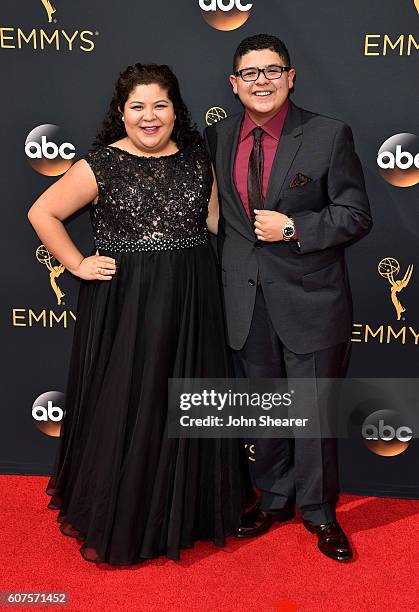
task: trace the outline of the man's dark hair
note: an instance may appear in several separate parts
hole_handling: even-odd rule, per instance
[[[233,61],[233,72],[236,72],[242,57],[246,54],[251,51],[263,50],[267,49],[277,53],[284,61],[286,66],[291,66],[290,56],[286,46],[280,39],[274,36],[266,34],[258,34],[244,39],[239,45],[235,53]]]

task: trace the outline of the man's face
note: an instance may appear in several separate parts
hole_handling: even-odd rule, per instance
[[[287,98],[289,91],[292,88],[296,70],[292,69],[288,72],[283,72],[279,79],[269,80],[261,73],[256,81],[248,82],[245,81],[239,76],[230,75],[230,81],[234,92],[239,98],[253,120],[261,126],[274,116],[280,110]],[[251,51],[241,57],[237,70],[242,70],[248,68],[265,68],[269,66],[287,66],[282,57],[275,52],[268,49]]]

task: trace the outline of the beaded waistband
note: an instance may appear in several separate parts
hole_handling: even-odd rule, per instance
[[[112,241],[104,241],[99,239],[95,240],[95,245],[97,249],[115,252],[139,252],[162,251],[169,251],[183,249],[205,244],[209,239],[209,235],[206,231],[205,233],[198,234],[177,239],[171,238],[162,238],[146,240],[135,240],[118,237],[113,238]]]

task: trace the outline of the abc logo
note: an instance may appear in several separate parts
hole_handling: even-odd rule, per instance
[[[75,148],[73,144],[65,141],[58,126],[50,124],[45,124],[37,127],[30,132],[25,141],[25,153],[31,166],[40,173],[47,176],[58,176],[64,173],[71,167],[73,158],[75,157]]]
[[[39,430],[49,436],[56,437],[60,436],[61,425],[64,414],[63,405],[64,407],[64,394],[56,391],[52,391],[41,394],[35,401],[32,408],[32,416]]]
[[[404,452],[408,447],[414,433],[410,427],[401,424],[401,416],[393,410],[386,409],[374,412],[367,417],[362,426],[362,436],[367,447],[377,455],[389,457],[398,455]]]
[[[395,186],[402,187],[409,187],[415,185],[419,182],[419,140],[414,134],[406,133],[401,133],[391,137],[385,141],[378,152],[377,161],[382,177],[389,183]]]
[[[203,17],[208,24],[216,29],[224,31],[229,31],[234,30],[240,27],[248,20],[253,3],[246,2],[245,0],[199,0],[199,5],[201,9]]]

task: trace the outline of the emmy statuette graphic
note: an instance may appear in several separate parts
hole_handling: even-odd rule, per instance
[[[44,245],[40,245],[36,251],[36,257],[38,261],[42,264],[46,266],[49,271],[50,281],[51,286],[56,296],[58,305],[62,305],[61,304],[62,299],[65,295],[60,288],[57,283],[57,278],[64,272],[65,268],[63,264],[53,265],[53,262],[57,261]]]
[[[50,1],[51,0],[41,0],[42,3],[47,13],[48,18],[48,22],[51,23],[52,21],[52,16],[56,11],[56,10],[52,5]]]
[[[205,120],[207,125],[211,125],[220,121],[226,118],[227,117],[227,113],[224,109],[220,107],[214,106],[209,109],[206,114]]]
[[[391,299],[397,314],[397,320],[400,321],[402,315],[406,310],[398,299],[398,295],[408,284],[411,278],[413,270],[413,264],[409,265],[402,280],[393,278],[400,272],[400,264],[395,258],[388,257],[381,260],[378,265],[378,271],[381,276],[389,281],[391,288]]]

